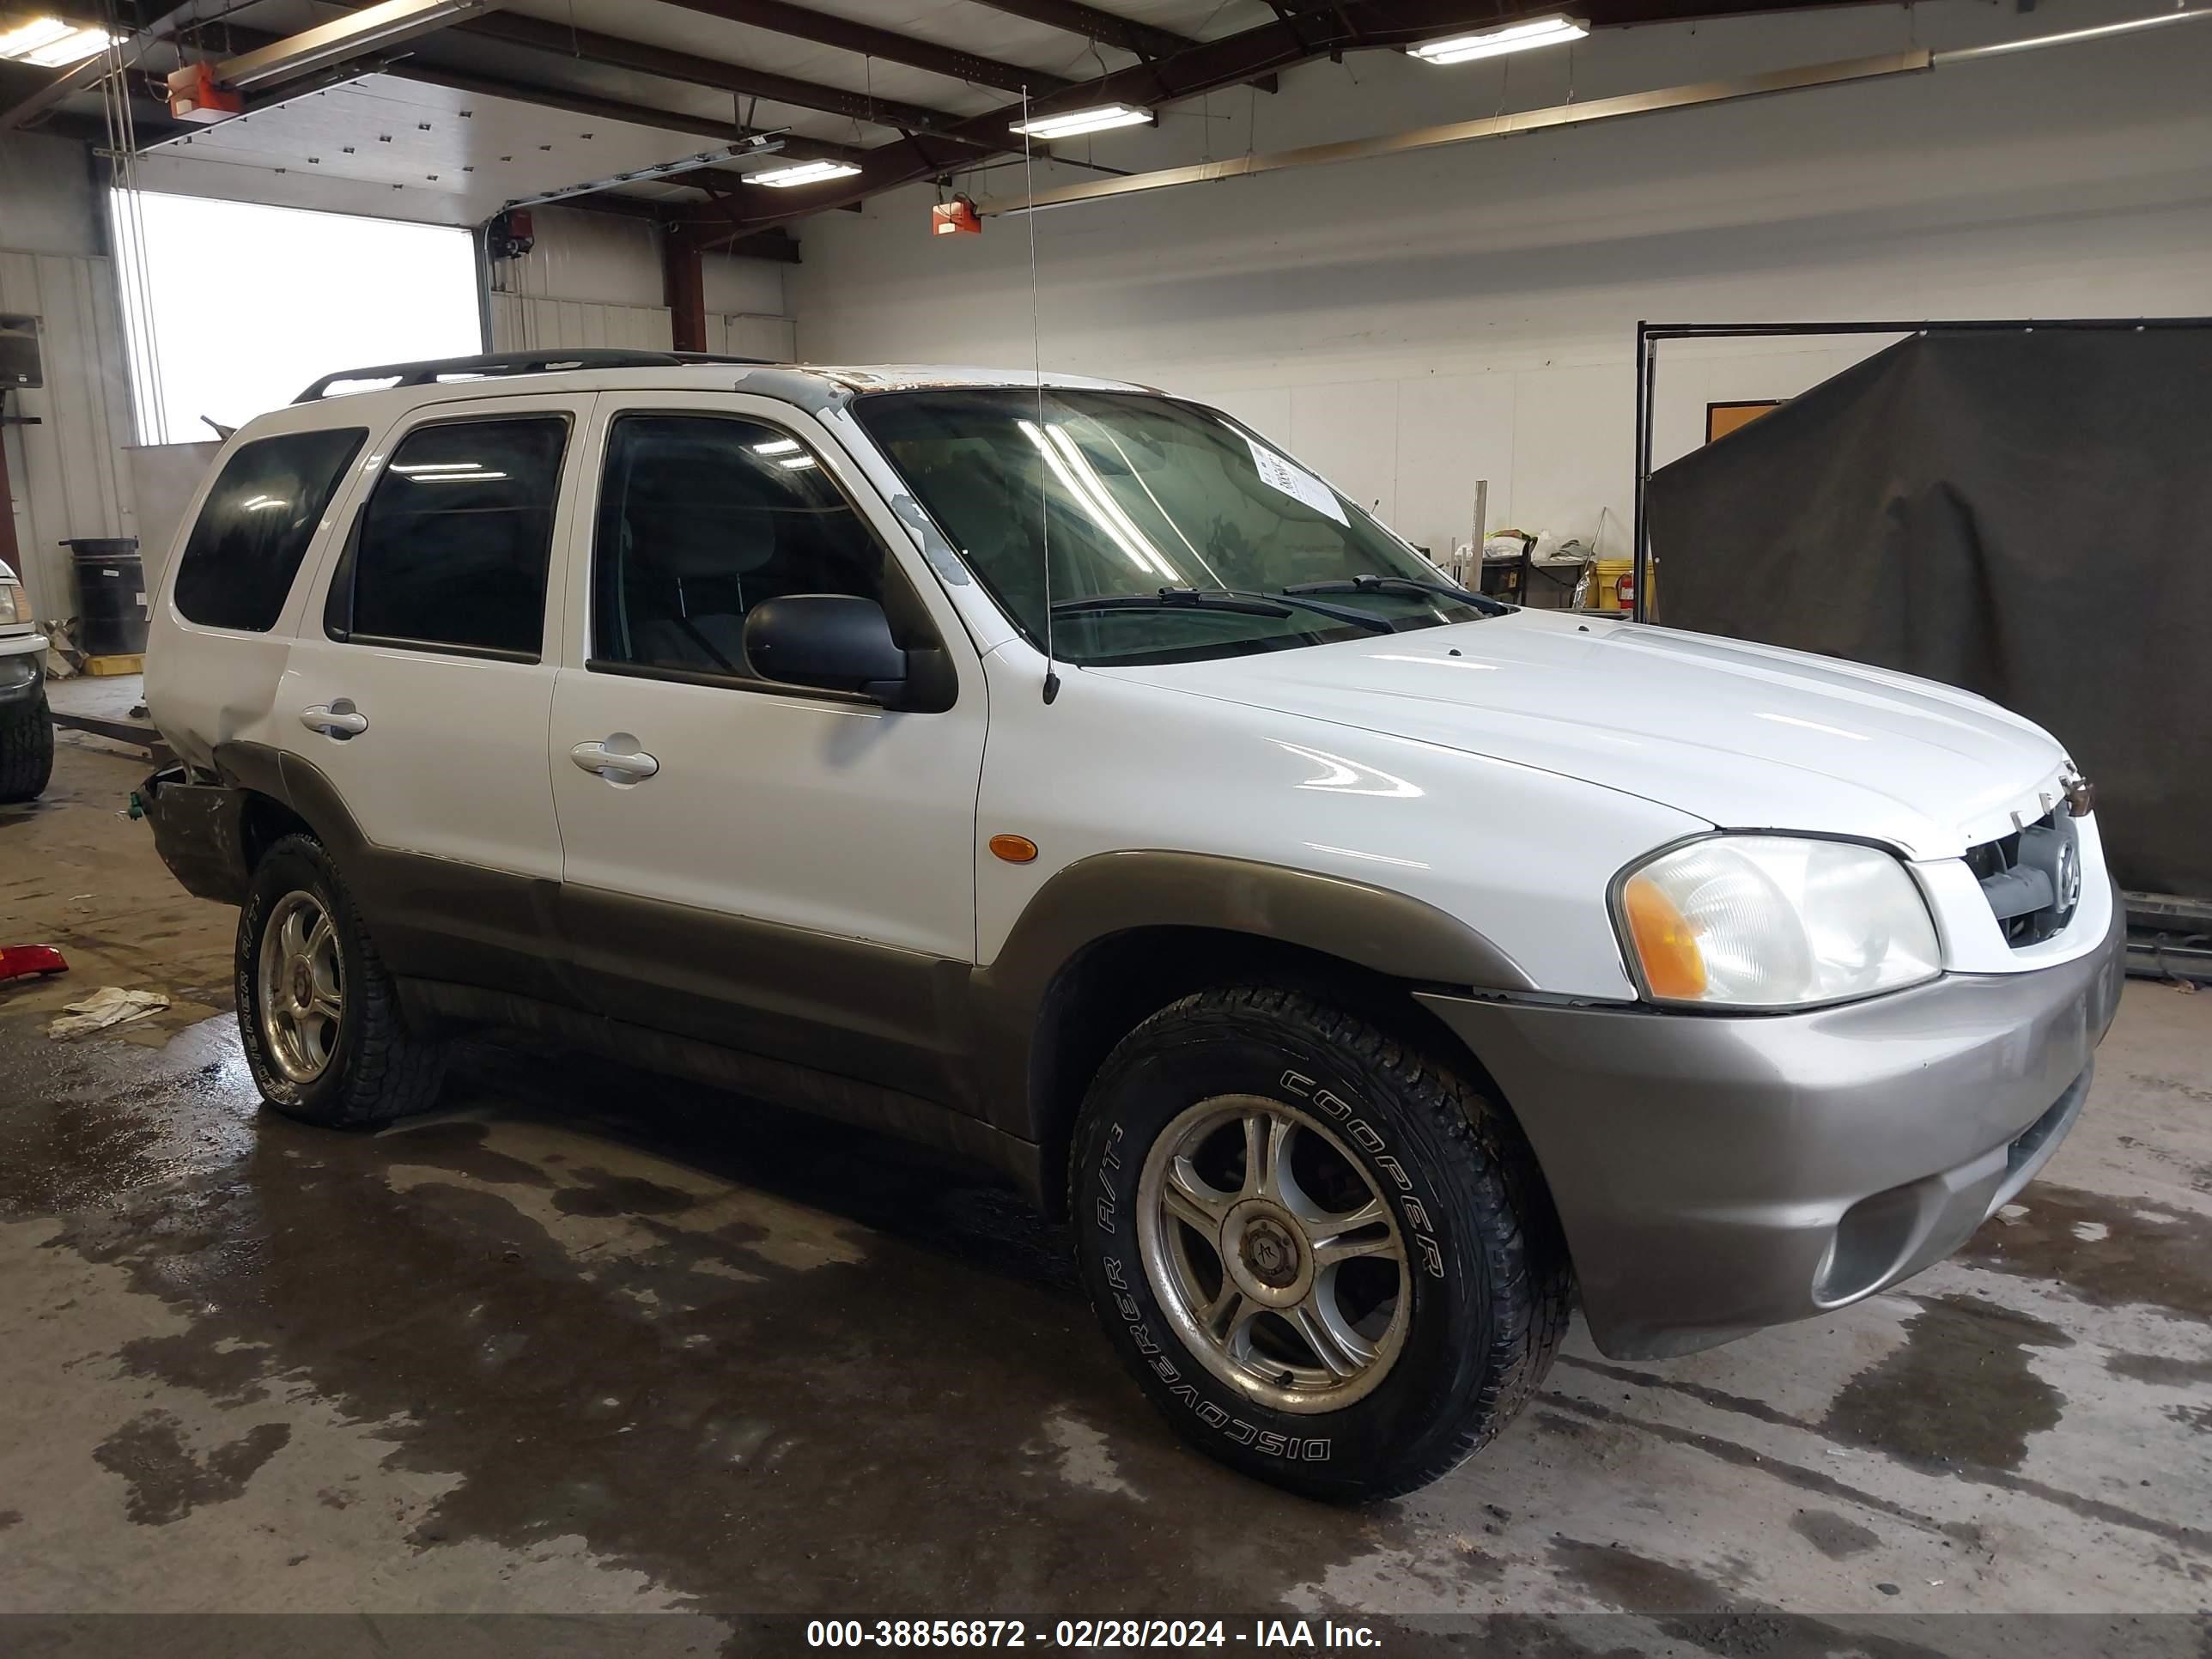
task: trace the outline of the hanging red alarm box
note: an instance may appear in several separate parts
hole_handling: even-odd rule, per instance
[[[237,90],[222,88],[215,81],[213,64],[204,61],[184,66],[166,77],[171,117],[183,122],[203,124],[218,122],[242,112],[242,96]]]
[[[982,227],[971,198],[960,195],[951,201],[934,204],[931,210],[931,228],[933,237],[965,234],[981,234]]]

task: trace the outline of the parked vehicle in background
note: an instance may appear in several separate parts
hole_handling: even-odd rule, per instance
[[[44,663],[48,641],[34,629],[27,595],[14,570],[0,562],[0,805],[27,801],[41,795],[50,780],[53,748],[52,726],[46,694]]]
[[[432,1103],[449,1033],[507,1027],[684,1072],[948,1148],[1006,1174],[1072,1226],[1083,1277],[1112,1345],[1176,1428],[1217,1458],[1301,1492],[1366,1499],[1431,1481],[1498,1431],[1538,1387],[1577,1298],[1608,1355],[1663,1357],[1851,1304],[1941,1259],[2034,1175],[2077,1116],[2120,987],[2121,927],[2087,788],[2051,736],[1975,696],[1898,674],[1593,616],[1513,609],[1457,588],[1354,503],[1228,416],[1139,387],[960,370],[816,369],[583,354],[351,371],[386,389],[305,398],[240,430],[216,465],[156,602],[147,679],[152,715],[181,761],[143,792],[159,848],[188,889],[240,905],[236,997],[245,1054],[268,1102],[313,1123],[371,1125]]]

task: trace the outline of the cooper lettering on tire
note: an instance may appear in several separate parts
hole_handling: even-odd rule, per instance
[[[1091,1085],[1078,1123],[1070,1179],[1080,1263],[1095,1309],[1140,1385],[1186,1437],[1232,1466],[1314,1496],[1358,1501],[1409,1491],[1449,1470],[1500,1430],[1537,1386],[1565,1328],[1571,1280],[1551,1206],[1516,1126],[1468,1081],[1355,1016],[1297,992],[1245,986],[1192,994],[1150,1018],[1117,1045]]]

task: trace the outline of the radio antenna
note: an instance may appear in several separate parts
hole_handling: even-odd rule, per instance
[[[1028,208],[1024,216],[1027,226],[1032,290],[1032,337],[1036,422],[1039,452],[1037,469],[1040,514],[1040,542],[1044,604],[1043,639],[1045,662],[1042,697],[1047,706],[1054,702],[1060,687],[1054,660],[1054,623],[1049,557],[1049,505],[1047,483],[1048,436],[1045,428],[1044,389],[1042,368],[1038,270],[1036,252],[1035,200],[1029,92],[1025,84],[1022,89],[1023,155]]]

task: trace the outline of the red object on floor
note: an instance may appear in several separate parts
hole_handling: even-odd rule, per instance
[[[67,971],[68,964],[58,948],[46,945],[15,945],[0,947],[0,981],[19,977],[57,974]]]

